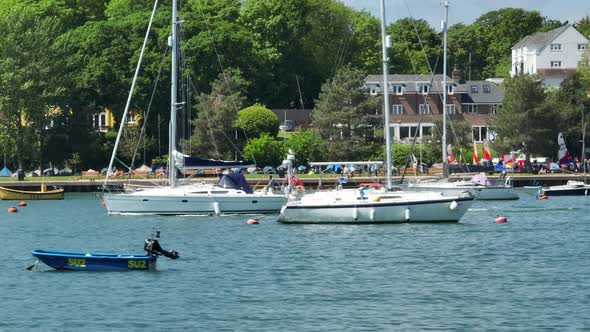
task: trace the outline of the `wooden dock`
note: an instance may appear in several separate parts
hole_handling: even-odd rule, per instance
[[[509,175],[515,187],[521,187],[531,185],[549,186],[563,184],[570,180],[584,181],[585,178],[583,174],[550,174],[536,175],[526,174],[524,175],[518,174]],[[98,192],[102,191],[103,179],[94,178],[86,179],[80,179],[56,180],[42,181],[49,187],[54,186],[63,188],[67,192]],[[0,181],[0,186],[11,188],[26,190],[38,190],[42,184],[41,180],[26,178],[25,181]],[[382,184],[386,183],[385,178],[381,176],[377,177],[373,176],[356,176],[348,179],[344,187],[355,187],[362,183],[368,183],[373,182]],[[160,179],[132,179],[131,183],[135,185],[164,185],[166,180]],[[321,184],[323,189],[335,188],[338,184],[338,177],[337,176],[321,177]],[[302,177],[300,178],[304,183],[305,187],[311,189],[316,189],[320,183],[320,177]],[[266,178],[253,178],[247,179],[251,186],[256,189],[266,186]],[[218,181],[217,177],[200,177],[191,179],[190,182],[196,183],[200,182],[215,183]],[[129,181],[126,179],[110,179],[108,185],[121,188]],[[454,174],[450,176],[451,181],[458,180],[468,180],[472,175]],[[413,176],[405,176],[409,181],[413,181],[417,179],[426,179],[426,176]],[[280,184],[287,179],[280,178],[275,175],[275,182]],[[400,177],[396,176],[391,179],[394,184],[400,181]],[[487,176],[491,179],[497,179],[497,176]],[[590,180],[590,174],[587,179]]]

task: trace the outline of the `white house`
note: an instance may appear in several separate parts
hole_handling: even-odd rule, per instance
[[[570,24],[546,32],[540,32],[525,37],[512,47],[512,65],[510,73],[511,77],[521,73],[528,74],[538,74],[544,77],[544,83],[546,87],[558,87],[564,79],[573,75],[579,62],[580,61],[589,41]]]

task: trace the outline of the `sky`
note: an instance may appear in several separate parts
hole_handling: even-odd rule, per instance
[[[590,0],[449,0],[449,26],[459,23],[470,24],[485,13],[507,7],[520,8],[539,11],[541,15],[555,20],[566,21],[573,23],[590,14]],[[410,17],[417,19],[424,19],[437,31],[441,31],[441,21],[444,15],[444,8],[441,0],[385,0],[386,12],[386,19],[388,23],[393,22],[401,18]],[[358,10],[364,9],[370,12],[376,17],[380,17],[380,6],[381,0],[340,0],[343,4]]]

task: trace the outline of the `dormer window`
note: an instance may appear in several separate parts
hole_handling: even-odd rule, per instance
[[[490,86],[488,85],[483,85],[483,92],[486,93],[490,93]]]
[[[428,84],[419,84],[419,90],[421,94],[427,94],[429,93],[430,85]]]
[[[478,86],[476,85],[471,85],[470,88],[470,92],[473,93],[478,93]]]
[[[452,95],[454,92],[454,85],[450,84],[451,85],[447,85],[447,94]]]
[[[403,85],[399,84],[394,84],[396,85],[392,85],[392,93],[396,95],[402,95],[403,93]]]
[[[550,45],[550,50],[553,51],[561,51],[561,44],[557,43],[554,43]]]
[[[560,68],[562,63],[561,61],[551,61],[550,66],[552,68]]]

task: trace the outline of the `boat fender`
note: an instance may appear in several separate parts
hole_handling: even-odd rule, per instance
[[[548,195],[544,194],[540,196],[541,201],[542,200],[544,200],[548,199]]]
[[[27,203],[24,201],[22,201],[18,203],[18,206],[23,207],[27,206]]]
[[[14,213],[18,212],[18,209],[15,207],[10,207],[7,209],[8,213]]]
[[[411,219],[410,208],[406,208],[405,211],[405,219],[408,223]]]
[[[215,215],[220,215],[220,211],[219,202],[214,202],[213,205]]]
[[[450,210],[454,210],[458,207],[458,203],[456,201],[452,201],[449,206]]]
[[[499,215],[496,215],[496,217],[495,222],[498,223],[505,223],[507,222],[507,218]]]
[[[381,200],[381,196],[377,196],[373,198],[373,201],[376,202],[380,202]]]
[[[260,223],[255,219],[248,219],[247,222],[248,225],[256,225]]]

